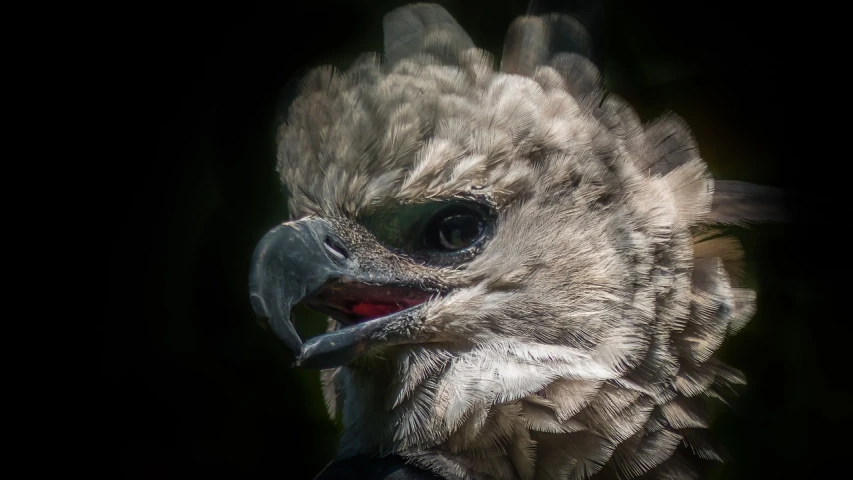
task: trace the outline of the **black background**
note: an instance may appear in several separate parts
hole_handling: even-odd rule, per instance
[[[360,51],[382,51],[381,16],[402,1],[310,1],[302,2],[161,5],[150,3],[133,5],[106,25],[99,40],[107,73],[97,83],[120,113],[111,118],[115,156],[103,167],[112,180],[98,202],[110,240],[101,369],[104,391],[99,399],[107,448],[89,459],[113,478],[165,478],[214,476],[309,478],[333,458],[337,428],[325,414],[316,372],[290,371],[280,342],[256,326],[247,298],[247,267],[253,248],[265,231],[286,217],[286,207],[274,168],[273,119],[281,90],[300,69],[328,62],[343,68]],[[818,59],[830,49],[823,37],[832,13],[812,5],[796,10],[776,4],[616,0],[606,2],[604,39],[609,87],[630,100],[646,121],[670,108],[685,118],[692,127],[715,176],[785,187],[793,223],[738,230],[749,259],[746,281],[759,290],[759,313],[744,331],[724,344],[723,358],[746,372],[750,382],[733,409],[721,412],[714,429],[733,457],[718,478],[813,478],[813,474],[845,463],[846,426],[851,400],[844,362],[850,330],[834,286],[848,281],[837,274],[846,258],[842,190],[846,136],[830,137],[830,129],[847,121],[839,106],[839,64]],[[442,2],[481,47],[498,54],[508,23],[528,7],[524,0]]]

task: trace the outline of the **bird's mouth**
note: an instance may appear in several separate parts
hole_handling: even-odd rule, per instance
[[[443,288],[399,265],[376,264],[369,255],[361,255],[339,236],[340,227],[324,219],[311,217],[279,225],[266,234],[255,249],[249,279],[249,294],[254,311],[262,322],[268,324],[294,355],[294,365],[308,368],[330,368],[348,364],[371,349],[417,341],[411,334],[416,330],[424,304],[431,298],[444,293]],[[339,329],[303,341],[292,322],[292,307],[299,303],[328,315],[338,322]],[[386,271],[397,271],[389,276]]]
[[[344,327],[350,326],[385,317],[407,310],[413,310],[429,300],[435,294],[414,287],[387,285],[376,285],[344,280],[337,280],[325,285],[312,295],[302,301],[309,308],[330,316]]]

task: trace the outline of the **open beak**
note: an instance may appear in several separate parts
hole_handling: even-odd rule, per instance
[[[441,292],[437,285],[426,285],[423,278],[407,278],[399,273],[402,269],[395,269],[398,273],[391,278],[382,272],[389,270],[376,264],[375,259],[360,258],[356,251],[342,239],[331,222],[315,217],[309,217],[301,220],[285,223],[274,228],[261,239],[254,252],[249,278],[250,300],[257,317],[267,321],[274,332],[296,356],[295,365],[307,368],[329,368],[347,364],[371,348],[403,343],[407,340],[394,335],[388,327],[415,321],[420,305]],[[292,322],[291,313],[293,306],[300,302],[335,319],[342,327],[329,333],[315,337],[303,343]]]

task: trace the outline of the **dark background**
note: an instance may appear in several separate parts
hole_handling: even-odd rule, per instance
[[[115,155],[103,168],[113,180],[98,201],[110,236],[101,369],[104,390],[99,399],[105,449],[90,452],[88,460],[112,478],[242,477],[310,478],[333,457],[337,428],[325,414],[316,372],[289,370],[282,345],[255,324],[247,297],[247,267],[254,245],[269,228],[286,218],[286,207],[275,169],[272,121],[282,88],[299,69],[327,62],[343,68],[359,51],[382,51],[381,15],[405,2],[377,1],[193,4],[135,4],[106,24],[100,42],[105,73],[98,83],[120,113],[109,118]],[[743,240],[748,260],[746,282],[759,290],[758,314],[743,332],[724,344],[723,358],[746,372],[750,382],[733,409],[721,412],[714,429],[733,457],[718,478],[807,478],[845,463],[851,394],[844,365],[851,331],[834,286],[848,282],[837,274],[846,258],[843,189],[846,137],[831,137],[828,130],[849,120],[836,105],[844,83],[832,61],[819,60],[829,44],[822,39],[832,13],[815,4],[800,9],[753,3],[615,0],[605,2],[606,29],[598,33],[605,47],[609,87],[632,102],[646,121],[670,108],[685,118],[692,127],[715,176],[784,187],[793,223],[734,230]],[[509,22],[527,9],[526,1],[441,1],[480,46],[498,54]]]

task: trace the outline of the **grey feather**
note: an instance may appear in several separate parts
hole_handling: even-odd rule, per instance
[[[385,55],[389,65],[393,65],[403,59],[422,53],[433,53],[445,60],[452,58],[463,50],[474,47],[473,42],[464,30],[446,10],[438,5],[428,4],[416,4],[396,9],[386,14],[383,20]]]
[[[713,223],[740,225],[763,222],[782,222],[788,219],[785,208],[782,190],[777,188],[757,185],[732,180],[716,181],[714,199],[709,218]]]

